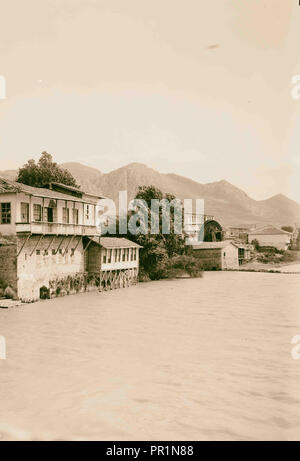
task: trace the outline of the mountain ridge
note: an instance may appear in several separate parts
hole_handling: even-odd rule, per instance
[[[261,200],[252,199],[241,189],[224,179],[214,182],[203,184],[175,173],[162,173],[142,163],[134,162],[118,168],[108,173],[103,173],[96,168],[90,167],[77,162],[67,162],[59,165],[66,169],[72,174],[83,189],[90,192],[96,192],[113,199],[118,204],[119,191],[127,190],[129,200],[133,199],[139,185],[154,185],[166,193],[170,193],[181,199],[204,199],[205,213],[213,215],[224,225],[256,224],[263,224],[290,225],[300,221],[300,204],[282,194],[277,194],[267,199]],[[17,170],[7,170],[0,173],[0,175],[9,179],[15,179]]]

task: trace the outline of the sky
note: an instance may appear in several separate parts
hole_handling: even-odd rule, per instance
[[[300,101],[291,97],[291,77],[300,74],[300,7],[297,0],[30,0],[0,0],[0,74],[6,81],[6,99],[0,99],[0,170],[19,168],[30,158],[38,159],[42,150],[51,153],[57,162],[80,162],[107,172],[133,162],[140,162],[164,173],[176,173],[204,183],[225,179],[243,190],[253,198],[259,200],[280,193],[300,202]]]

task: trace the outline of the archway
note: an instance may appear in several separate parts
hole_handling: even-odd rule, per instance
[[[207,242],[215,242],[222,241],[223,239],[223,231],[222,227],[217,221],[213,220],[209,220],[204,223],[204,241]]]

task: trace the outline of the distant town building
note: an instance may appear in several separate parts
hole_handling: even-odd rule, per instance
[[[213,216],[209,215],[204,215],[193,213],[189,214],[185,214],[185,232],[188,237],[190,242],[194,242],[196,243],[201,240],[206,241],[223,241],[223,230],[221,225],[215,220]]]
[[[254,226],[250,225],[244,225],[242,226],[229,226],[225,228],[225,238],[227,239],[231,239],[235,241],[239,241],[247,243],[247,239],[248,233],[252,231]]]
[[[249,244],[237,243],[234,244],[238,247],[239,265],[246,263],[250,261],[252,256],[252,253],[254,249],[253,245]]]
[[[280,250],[287,250],[291,242],[292,237],[292,233],[283,230],[275,226],[269,225],[270,226],[265,226],[258,228],[254,230],[248,234],[248,242],[251,243],[255,240],[257,240],[260,246],[271,246]]]
[[[201,265],[204,270],[216,270],[239,269],[239,249],[237,245],[229,240],[218,242],[203,242],[192,246],[193,250],[193,255],[201,260]]]

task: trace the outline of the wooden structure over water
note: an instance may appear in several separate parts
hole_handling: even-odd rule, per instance
[[[89,274],[94,274],[95,277],[99,278],[99,291],[121,288],[127,287],[137,283],[138,279],[139,265],[139,250],[141,246],[125,238],[105,237],[89,238],[86,244],[87,254],[86,265],[86,269]]]

